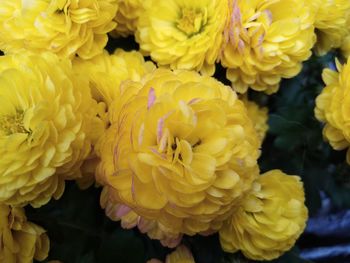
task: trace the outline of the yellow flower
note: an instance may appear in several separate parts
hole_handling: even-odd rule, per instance
[[[259,141],[251,121],[248,117],[244,105],[230,88],[209,77],[204,77],[194,72],[159,69],[144,77],[141,82],[126,82],[119,87],[121,93],[112,104],[109,113],[110,127],[98,144],[97,151],[102,160],[97,170],[97,175],[106,184],[110,186],[109,192],[111,201],[131,207],[138,215],[150,220],[154,219],[174,232],[185,233],[190,235],[220,229],[223,220],[228,217],[233,206],[250,187],[258,172],[257,159],[259,155]]]
[[[171,69],[185,69],[189,70],[193,69],[211,75],[215,72],[215,62],[219,53],[222,40],[222,34],[225,24],[228,5],[226,0],[205,0],[201,1],[191,0],[146,0],[144,4],[145,10],[139,18],[136,39],[139,44],[141,49],[146,55],[150,55],[159,65],[170,65]]]
[[[191,252],[188,248],[183,245],[180,245],[175,251],[168,255],[167,256],[165,263],[195,263],[194,259]]]
[[[118,7],[117,0],[10,0],[0,0],[0,50],[13,53],[20,53],[24,50],[29,50],[38,52],[49,51],[56,53],[61,56],[72,57],[76,54],[83,58],[90,58],[102,52],[108,40],[107,33],[113,30],[116,25],[113,21]]]
[[[149,220],[145,218],[140,216],[128,206],[119,203],[115,203],[109,199],[108,191],[109,187],[105,186],[102,191],[100,200],[101,206],[105,211],[107,217],[114,221],[121,221],[121,226],[126,229],[131,229],[137,226],[141,233],[147,234],[149,238],[159,240],[163,246],[173,248],[179,245],[182,239],[182,235],[178,232],[173,232],[172,228],[166,227],[156,220]]]
[[[91,146],[97,139],[103,131],[103,122],[96,117],[97,111],[97,103],[92,99],[88,81],[85,76],[75,73],[72,69],[71,62],[67,59],[59,59],[53,54],[45,53],[41,55],[22,54],[0,57],[0,189],[0,201],[12,205],[21,206],[29,203],[35,207],[41,206],[49,201],[51,197],[59,198],[64,190],[64,180],[77,178],[81,176],[80,167],[85,159],[91,154]]]
[[[117,22],[117,26],[115,30],[113,32],[112,30],[112,35],[125,37],[129,35],[132,35],[136,31],[138,19],[144,10],[143,5],[143,1],[141,0],[121,0],[123,1],[119,1],[119,6],[118,11],[116,15],[115,20]]]
[[[89,77],[90,81],[90,84],[93,96],[97,101],[103,101],[108,105],[119,96],[119,87],[122,82],[127,80],[138,81],[147,73],[151,72],[155,69],[155,65],[151,62],[146,62],[141,54],[136,51],[127,52],[121,49],[118,49],[110,56],[106,50],[101,54],[89,60],[85,60],[77,58],[73,61],[73,65],[76,70]]]
[[[302,66],[301,62],[309,58],[311,54],[311,49],[315,41],[314,26],[313,28],[314,19],[308,6],[306,6],[304,0],[255,0],[251,1],[241,0],[230,0],[231,6],[231,13],[225,28],[223,50],[220,57],[222,65],[228,68],[227,73],[227,78],[232,82],[232,86],[237,92],[245,93],[249,87],[258,91],[263,91],[269,94],[277,92],[281,78],[289,78],[293,77],[299,73]]]
[[[260,144],[262,144],[266,135],[266,133],[268,129],[268,122],[267,124],[268,118],[268,108],[264,107],[260,107],[259,105],[252,101],[248,101],[247,96],[241,96],[241,98],[245,105],[247,109],[248,116],[252,121],[254,125],[256,131],[258,135],[260,140]]]
[[[223,249],[228,252],[235,252],[240,249],[246,257],[256,260],[270,260],[278,257],[292,247],[299,236],[303,231],[305,227],[308,214],[307,208],[304,204],[305,200],[303,186],[298,176],[289,176],[278,170],[272,170],[259,177],[254,184],[251,194],[243,201],[242,206],[236,210],[220,231],[220,240]]]
[[[0,261],[4,263],[22,263],[33,262],[34,259],[41,261],[45,259],[48,255],[49,249],[49,241],[48,237],[45,233],[45,230],[38,226],[32,223],[27,221],[23,208],[12,208],[4,204],[0,204]]]
[[[314,0],[309,0],[307,1],[313,9],[315,13],[315,26],[317,37],[317,42],[315,48],[316,54],[323,55],[329,51],[333,48],[339,48],[343,41],[346,36],[349,35],[349,28],[348,24],[350,17],[350,1],[346,0],[334,0],[330,1]]]
[[[350,144],[350,130],[348,123],[350,119],[350,115],[347,111],[350,105],[350,97],[349,93],[350,89],[350,69],[349,58],[348,63],[342,66],[337,60],[337,68],[339,73],[330,69],[324,69],[322,76],[326,85],[321,94],[317,97],[316,102],[315,114],[317,119],[325,123],[323,131],[324,138],[328,141],[335,150],[342,150],[348,148],[347,155],[347,161],[350,165],[350,152],[349,148]]]

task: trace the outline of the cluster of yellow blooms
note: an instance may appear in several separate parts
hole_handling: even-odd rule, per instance
[[[337,60],[337,68],[339,72],[329,69],[325,69],[322,76],[326,86],[316,100],[315,114],[317,119],[326,123],[323,132],[324,137],[331,145],[336,150],[348,149],[346,157],[347,162],[350,164],[350,152],[349,148],[350,144],[350,130],[347,124],[348,118],[350,119],[350,116],[347,110],[348,102],[350,106],[350,97],[349,93],[350,89],[350,64],[349,58],[347,64],[341,65]]]
[[[324,2],[307,0],[143,0],[1,0],[0,5],[0,50],[6,54],[0,60],[0,261],[12,263],[46,259],[50,243],[43,229],[27,221],[23,209],[24,205],[39,207],[63,194],[66,180],[77,180],[83,189],[95,183],[102,186],[101,205],[112,220],[119,221],[124,228],[136,227],[151,238],[160,240],[164,246],[175,247],[180,244],[183,235],[206,235],[219,232],[222,248],[229,252],[240,251],[250,259],[269,260],[278,257],[292,247],[304,228],[307,217],[302,184],[298,176],[289,176],[276,169],[261,175],[257,161],[267,129],[268,110],[248,100],[246,94],[239,96],[235,93],[246,93],[249,88],[269,94],[276,92],[282,78],[292,78],[298,74],[304,61],[310,57],[313,46],[318,54],[323,54],[333,48],[341,48],[345,57],[350,53],[350,1],[342,0]],[[317,100],[316,117],[325,123],[324,136],[336,150],[350,147],[350,131],[347,126],[347,101],[350,65],[338,65],[339,73],[327,69],[323,76],[327,86]],[[134,35],[141,52],[117,49],[112,55],[105,50],[109,33],[115,37]],[[168,256],[166,262],[195,262],[193,257],[185,246],[181,246]],[[221,63],[233,87],[226,86],[212,77],[217,63]],[[144,61],[147,55],[155,62]]]

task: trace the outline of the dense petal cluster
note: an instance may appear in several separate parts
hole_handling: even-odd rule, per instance
[[[136,40],[139,42],[141,50],[160,65],[169,65],[173,69],[185,69],[189,70],[194,69],[210,75],[214,74],[215,68],[214,64],[218,56],[220,50],[222,39],[222,34],[226,20],[226,16],[228,7],[227,0],[206,0],[202,1],[190,0],[186,1],[180,0],[146,0],[144,3],[145,10],[139,19],[136,35]]]
[[[317,37],[317,42],[315,48],[317,54],[323,55],[329,51],[333,48],[339,48],[342,44],[344,39],[349,33],[349,28],[347,24],[350,18],[350,1],[346,0],[323,1],[321,0],[307,0],[313,9],[315,13],[315,26]]]
[[[102,52],[108,40],[107,33],[114,29],[117,23],[113,22],[118,6],[117,0],[14,0],[2,0],[0,3],[0,50],[13,53],[14,52],[18,53],[24,50],[29,50],[37,52],[50,51],[56,53],[61,56],[71,57],[77,54],[83,58],[90,58]]]
[[[144,1],[140,0],[121,0],[123,1],[119,1],[119,6],[118,11],[116,15],[115,20],[117,22],[117,26],[116,29],[111,33],[116,36],[121,36],[125,37],[132,34],[136,31],[138,20],[138,19],[144,10],[143,5]]]
[[[324,138],[328,141],[335,150],[342,150],[350,147],[350,130],[348,123],[350,120],[350,116],[347,109],[350,107],[350,64],[348,58],[348,63],[342,66],[337,61],[337,68],[339,72],[328,69],[324,69],[322,76],[326,86],[316,100],[315,114],[317,119],[325,123],[323,131]],[[347,161],[350,165],[350,150],[348,148],[347,154]]]
[[[267,124],[268,118],[268,108],[264,107],[261,107],[253,101],[248,101],[247,96],[243,96],[241,97],[247,109],[248,116],[252,121],[254,125],[254,127],[259,137],[261,144],[262,144],[266,135],[266,133],[268,129],[268,122]]]
[[[32,223],[27,221],[23,208],[12,208],[4,204],[0,204],[0,262],[7,263],[26,263],[33,262],[33,259],[43,261],[48,255],[49,247],[49,240],[44,229]]]
[[[118,97],[120,92],[119,87],[122,82],[127,80],[138,81],[147,73],[151,72],[155,69],[155,65],[151,62],[146,62],[141,54],[136,51],[132,51],[128,52],[118,48],[111,56],[106,50],[101,54],[89,60],[86,60],[78,58],[73,61],[73,65],[76,70],[88,76],[93,96],[98,101],[102,101],[109,105],[112,101]]]
[[[246,257],[256,260],[270,260],[278,257],[289,249],[294,245],[296,240],[305,228],[308,212],[304,202],[305,200],[303,186],[298,176],[289,176],[278,170],[272,170],[260,176],[255,182],[251,192],[243,202],[241,207],[235,211],[220,231],[220,238],[221,244],[224,250],[230,252],[241,250]]]
[[[97,107],[97,102],[92,99],[89,87],[89,83],[83,75],[76,74],[73,70],[70,61],[65,59],[59,60],[55,55],[46,53],[41,55],[11,55],[0,57],[0,189],[0,201],[13,205],[24,205],[28,203],[35,207],[48,203],[51,197],[58,198],[63,194],[65,179],[74,179],[80,176],[80,167],[85,159],[91,154],[92,146],[103,130],[103,122],[96,117]]]
[[[314,19],[309,6],[305,4],[304,0],[287,0],[283,1],[275,0],[255,0],[251,1],[241,0],[230,0],[230,15],[225,30],[223,48],[220,58],[222,65],[227,68],[227,78],[232,82],[232,86],[237,92],[245,93],[249,87],[258,91],[264,91],[269,94],[276,92],[279,86],[281,78],[291,78],[298,74],[301,70],[302,62],[310,57],[315,40],[314,27],[313,28]]]
[[[243,194],[249,190],[258,173],[257,159],[259,155],[259,140],[243,103],[231,89],[212,78],[202,76],[194,72],[159,69],[144,77],[140,82],[126,82],[119,87],[121,94],[112,104],[109,114],[111,125],[98,144],[98,152],[102,160],[97,170],[98,175],[109,187],[109,198],[112,202],[124,204],[144,218],[157,220],[164,226],[176,232],[188,234],[205,233],[212,230],[217,231]]]

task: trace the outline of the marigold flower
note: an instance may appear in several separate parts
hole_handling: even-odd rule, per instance
[[[97,170],[97,176],[110,186],[109,192],[111,201],[128,206],[141,216],[149,220],[156,220],[173,231],[190,235],[219,229],[222,223],[229,215],[233,206],[250,187],[258,172],[257,159],[259,155],[259,140],[243,104],[231,89],[212,78],[202,76],[194,72],[159,69],[144,77],[141,82],[125,82],[120,87],[120,96],[112,103],[109,114],[111,125],[98,144],[97,151],[102,160]]]
[[[293,246],[305,227],[308,214],[307,208],[304,204],[305,200],[303,186],[298,176],[289,176],[278,170],[272,170],[259,177],[254,184],[252,191],[243,202],[241,207],[237,209],[219,232],[221,244],[223,249],[228,252],[235,252],[240,249],[246,257],[256,260],[270,260],[278,257]]]
[[[11,55],[0,57],[0,176],[0,201],[12,205],[21,206],[29,203],[35,207],[41,206],[49,201],[51,197],[59,198],[64,190],[64,180],[77,178],[81,176],[80,167],[85,159],[91,154],[91,147],[103,131],[103,123],[97,116],[97,102],[92,99],[88,81],[85,76],[78,74],[72,70],[71,62],[67,59],[58,59],[55,55],[46,53],[42,55]]]
[[[317,42],[315,46],[315,50],[318,55],[323,55],[329,51],[334,48],[339,48],[342,44],[346,36],[349,35],[349,27],[347,23],[349,23],[350,15],[350,1],[346,0],[323,1],[321,0],[308,0],[315,13],[315,26],[317,37]]]
[[[268,122],[267,124],[268,118],[268,108],[264,107],[261,107],[253,101],[249,101],[246,96],[242,96],[241,98],[245,105],[247,109],[248,116],[252,121],[254,125],[256,131],[260,140],[260,144],[262,144],[266,135],[266,133],[268,129]]]
[[[136,39],[145,55],[149,55],[160,65],[170,65],[171,69],[185,69],[190,70],[194,69],[210,75],[214,73],[215,69],[214,65],[219,53],[222,40],[222,34],[226,20],[227,8],[227,0],[207,0],[201,1],[191,0],[187,1],[179,0],[146,0],[144,3],[145,10],[139,18],[136,34]]]
[[[115,98],[119,96],[119,86],[122,82],[127,80],[138,81],[142,78],[142,76],[155,70],[155,65],[151,62],[146,62],[141,54],[136,51],[130,51],[128,52],[121,49],[118,49],[110,56],[106,50],[101,54],[89,60],[80,59],[78,58],[73,61],[74,68],[79,72],[88,76],[90,80],[90,84],[93,96],[98,101],[102,101],[109,105]]]
[[[29,50],[38,52],[49,51],[56,53],[61,56],[72,57],[76,54],[85,59],[90,58],[102,52],[108,40],[107,33],[114,29],[117,23],[113,22],[118,6],[117,0],[14,0],[2,0],[0,3],[0,50],[7,52],[12,52],[20,53],[25,50]]]
[[[119,1],[119,6],[118,11],[116,15],[115,20],[117,22],[117,26],[113,32],[112,30],[112,35],[125,37],[129,35],[131,35],[135,33],[137,27],[138,19],[144,10],[143,5],[143,1],[141,0],[122,0],[124,1]]]
[[[325,126],[323,130],[323,136],[335,150],[342,150],[348,148],[347,155],[347,161],[350,165],[350,152],[349,148],[350,144],[350,129],[348,125],[349,119],[349,115],[345,109],[350,106],[350,94],[349,96],[350,84],[349,79],[350,69],[349,58],[347,64],[342,65],[337,61],[337,68],[339,72],[328,69],[324,69],[322,76],[326,86],[316,100],[315,116],[320,121],[325,123]]]
[[[182,239],[182,235],[178,232],[173,232],[173,228],[168,228],[156,220],[149,220],[145,218],[140,216],[136,213],[129,207],[125,205],[119,203],[115,203],[109,200],[108,193],[108,186],[103,188],[100,200],[101,206],[105,211],[107,217],[114,221],[121,221],[121,226],[125,229],[131,229],[135,227],[139,229],[141,233],[147,234],[149,238],[159,240],[163,246],[173,248],[179,245]]]
[[[27,221],[23,208],[12,208],[4,204],[0,204],[0,261],[5,263],[16,262],[22,263],[27,262],[31,262],[35,259],[40,261],[45,259],[48,255],[49,249],[49,241],[48,237],[45,233],[45,230],[38,226],[32,223]]]
[[[223,66],[228,68],[227,73],[227,77],[232,83],[234,90],[241,93],[245,93],[249,87],[258,91],[263,91],[269,94],[277,92],[281,78],[289,78],[293,77],[299,73],[302,66],[301,62],[309,58],[311,54],[311,49],[315,41],[314,27],[313,26],[314,20],[310,9],[303,0],[287,0],[283,1],[267,0],[256,0],[252,1],[240,0],[230,0],[230,15],[225,29],[223,47],[220,59]]]

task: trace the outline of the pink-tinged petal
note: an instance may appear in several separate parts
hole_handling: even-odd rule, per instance
[[[191,99],[188,103],[188,105],[191,105],[196,103],[200,101],[202,99],[198,98],[195,98]]]
[[[164,239],[160,240],[160,243],[165,247],[173,248],[177,247],[180,243],[182,239],[183,236],[181,235],[176,238],[170,239]]]
[[[149,90],[148,99],[148,104],[147,108],[149,109],[154,105],[156,98],[155,92],[154,88],[152,88]]]
[[[265,33],[261,34],[263,35],[260,35],[258,42],[259,47],[261,44],[262,46],[263,40],[264,42]]]
[[[150,147],[150,150],[153,151],[151,152],[155,154],[162,159],[166,160],[166,154],[158,152],[158,150],[152,147]]]
[[[163,262],[157,259],[151,259],[146,262],[147,263],[163,263]]]
[[[212,230],[208,230],[204,232],[199,233],[201,234],[199,235],[205,236],[209,236],[217,232],[217,231]]]
[[[132,176],[131,180],[132,178],[132,182],[131,189],[133,200],[136,200],[135,195],[135,187],[134,176]]]
[[[141,217],[139,217],[137,226],[141,233],[146,233],[150,230],[150,226],[149,222],[145,219]]]
[[[142,145],[143,140],[144,136],[144,128],[145,130],[144,122],[141,126],[139,131],[138,142],[139,145]]]
[[[238,48],[239,52],[243,52],[245,47],[244,41],[240,39],[238,43]]]
[[[273,20],[272,12],[269,10],[264,10],[263,13],[264,11],[267,15],[269,19],[269,25],[271,25]]]
[[[165,120],[175,112],[173,111],[171,111],[169,112],[159,119],[157,123],[157,142],[159,145],[161,138],[162,140],[164,128],[165,124]]]
[[[118,209],[116,211],[116,216],[120,218],[121,218],[127,214],[131,211],[131,208],[127,207],[129,206],[123,205],[119,205]]]
[[[165,117],[164,116],[158,120],[157,127],[157,143],[159,144],[161,137],[162,139],[164,126],[165,121]]]

